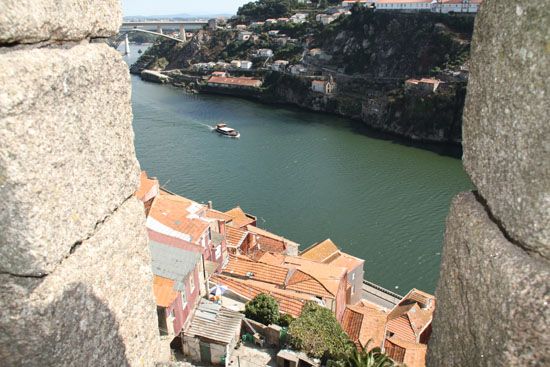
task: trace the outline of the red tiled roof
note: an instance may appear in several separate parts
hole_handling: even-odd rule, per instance
[[[257,261],[268,264],[275,265],[280,265],[284,263],[285,256],[279,253],[264,252],[260,257],[259,257]]]
[[[138,189],[135,194],[138,199],[142,201],[147,201],[153,198],[151,197],[145,197],[151,193],[154,188],[159,186],[158,180],[148,178],[146,171],[142,171],[140,175],[140,184]]]
[[[257,87],[261,86],[262,82],[261,80],[247,77],[230,77],[212,76],[208,81],[208,83],[217,84],[224,84],[240,86]]]
[[[340,287],[342,281],[345,281],[344,277],[347,273],[347,269],[313,261],[299,257],[287,256],[283,265],[292,268],[297,269],[308,275],[316,281],[327,291],[333,296],[336,296]],[[306,286],[310,286],[310,283],[305,283]]]
[[[420,334],[431,324],[435,307],[435,297],[429,294],[413,288],[394,308],[388,316],[387,326],[389,331],[393,332],[400,338],[407,341],[415,342],[419,341]]]
[[[230,246],[236,247],[240,247],[247,235],[247,232],[240,229],[229,226],[226,226],[226,236],[227,244]]]
[[[304,303],[309,300],[313,300],[313,298],[289,291],[275,288],[275,286],[264,283],[251,280],[243,280],[220,275],[214,275],[210,280],[216,284],[222,284],[228,287],[233,292],[249,300],[262,293],[271,295],[278,301],[280,313],[281,312],[292,315],[294,317],[298,317],[301,313]]]
[[[285,283],[289,270],[283,267],[253,261],[243,256],[230,256],[228,263],[223,269],[223,273],[228,276],[233,276],[247,278],[258,281],[274,284],[283,287]]]
[[[324,297],[334,298],[336,294],[333,294],[326,289],[319,281],[310,275],[303,272],[297,269],[290,278],[287,283],[286,289],[292,290],[300,292],[317,296]]]
[[[233,225],[236,227],[240,228],[245,227],[250,224],[254,223],[257,220],[254,218],[252,218],[245,213],[239,206],[236,207],[224,213],[225,214],[230,217],[233,221]]]
[[[206,217],[223,221],[228,222],[232,220],[231,216],[214,209],[207,209],[206,213]]]
[[[359,349],[366,348],[369,341],[372,340],[372,344],[368,349],[375,347],[382,347],[384,337],[386,320],[387,314],[381,309],[373,305],[369,305],[362,303],[355,305],[348,305],[344,313],[342,321],[342,328]]]
[[[191,242],[196,242],[209,227],[209,223],[196,217],[192,217],[191,213],[187,210],[192,206],[200,208],[199,204],[183,197],[175,195],[165,194],[161,192],[153,201],[151,208],[149,212],[149,217],[151,217],[163,225],[168,227],[173,230],[187,235],[191,237]]]
[[[157,305],[163,307],[169,307],[176,299],[178,295],[177,291],[174,290],[174,286],[175,282],[173,280],[158,276],[154,275],[153,287],[154,293]]]
[[[332,240],[328,239],[312,246],[299,255],[306,259],[322,262],[329,258],[335,254],[339,251],[337,247]]]

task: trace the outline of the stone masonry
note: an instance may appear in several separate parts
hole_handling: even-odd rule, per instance
[[[128,68],[116,51],[93,40],[116,34],[122,21],[120,5],[117,0],[39,0],[27,1],[3,0],[0,13],[0,175],[0,193],[4,201],[0,217],[0,359],[5,366],[152,366],[161,359],[159,339],[143,205],[132,196],[139,182],[139,168],[134,149]]]
[[[550,4],[549,0],[539,1],[485,0],[477,17],[472,48],[471,73],[464,115],[464,165],[479,192],[459,194],[454,200],[447,221],[439,284],[436,293],[438,301],[427,358],[427,366],[546,366],[550,365],[550,237],[550,125],[549,121],[550,71]]]

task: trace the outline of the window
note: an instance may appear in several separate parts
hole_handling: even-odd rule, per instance
[[[195,289],[194,277],[194,273],[192,273],[189,279],[189,283],[190,293],[193,293]]]
[[[169,317],[169,318],[174,319],[175,317],[175,312],[173,308],[170,312]]]
[[[355,273],[352,273],[351,280],[352,281],[356,280],[355,279]]]
[[[218,260],[220,258],[221,254],[221,246],[218,246],[215,250],[215,259]]]
[[[211,228],[208,228],[208,239],[211,240],[212,240],[212,233]]]
[[[186,294],[185,289],[181,291],[182,303],[182,309],[184,309],[186,307],[187,303],[187,298]]]

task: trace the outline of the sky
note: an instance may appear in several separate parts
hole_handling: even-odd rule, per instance
[[[239,6],[252,0],[122,0],[124,16],[134,16],[141,15],[146,16],[179,14],[183,13],[193,15],[224,14],[235,14]]]

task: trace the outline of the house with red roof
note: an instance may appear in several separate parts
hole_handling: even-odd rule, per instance
[[[341,324],[342,328],[354,343],[358,350],[369,350],[375,347],[382,348],[384,343],[386,321],[388,314],[388,310],[364,300],[354,305],[348,305],[344,313]]]
[[[149,245],[151,255],[154,278],[153,283],[153,289],[156,301],[160,335],[178,336],[188,323],[191,315],[200,299],[199,280],[201,257],[200,253],[188,251],[169,246],[150,240]]]
[[[302,258],[347,269],[348,285],[346,302],[349,304],[356,304],[362,299],[362,288],[364,276],[364,260],[352,256],[341,251],[335,243],[332,240],[328,239],[327,240],[314,244],[299,254]]]
[[[412,289],[392,310],[388,315],[385,330],[384,349],[387,355],[396,362],[403,363],[410,367],[424,367],[427,347],[432,330],[431,325],[436,301],[434,296],[416,289]]]

